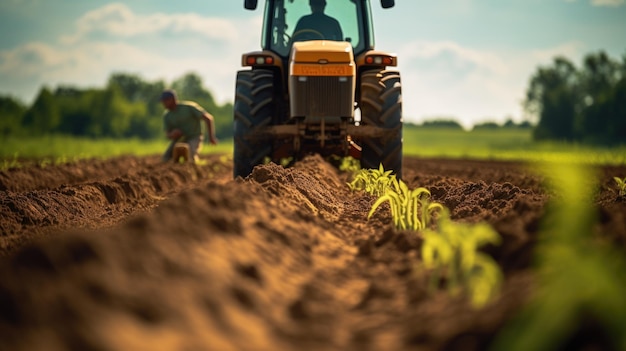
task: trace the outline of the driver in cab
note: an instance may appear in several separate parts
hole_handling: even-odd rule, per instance
[[[341,28],[339,22],[335,19],[325,14],[326,0],[309,0],[312,14],[304,16],[299,20],[294,31],[294,39],[299,38],[300,40],[313,39],[320,39],[340,41],[344,40]],[[321,39],[320,36],[324,36]]]

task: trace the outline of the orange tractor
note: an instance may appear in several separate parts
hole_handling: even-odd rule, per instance
[[[234,176],[247,177],[256,165],[267,161],[296,160],[308,154],[316,153],[326,157],[335,155],[340,157],[351,156],[359,160],[362,168],[378,168],[380,164],[402,177],[402,116],[401,83],[399,72],[386,69],[397,65],[397,57],[393,54],[374,50],[374,34],[369,0],[266,0],[261,42],[262,50],[243,54],[242,64],[246,69],[238,71],[237,76],[234,108]],[[258,4],[256,0],[244,0],[245,9],[255,10]],[[381,0],[382,8],[394,7],[394,0]]]

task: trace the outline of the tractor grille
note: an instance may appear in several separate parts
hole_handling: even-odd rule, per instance
[[[290,81],[291,89],[291,117],[299,116],[312,117],[349,117],[353,116],[354,102],[354,80],[352,77],[322,76],[310,76],[306,77],[300,76],[292,76]]]

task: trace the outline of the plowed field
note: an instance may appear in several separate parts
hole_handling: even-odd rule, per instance
[[[505,162],[405,158],[404,179],[411,188],[422,186],[432,191],[432,198],[450,208],[454,220],[472,223],[485,220],[502,235],[503,244],[485,249],[499,264],[506,276],[499,297],[481,310],[473,309],[464,298],[441,291],[430,295],[416,273],[421,239],[415,233],[391,230],[388,210],[380,209],[369,222],[366,215],[375,199],[363,193],[352,193],[345,184],[350,179],[319,157],[310,156],[287,169],[272,164],[257,167],[248,179],[232,180],[232,164],[224,157],[207,155],[207,165],[162,164],[157,157],[124,157],[44,167],[32,166],[0,171],[0,350],[483,350],[529,298],[534,286],[533,254],[549,194],[544,188],[543,180],[521,164]],[[626,249],[626,201],[616,196],[613,176],[626,176],[626,167],[602,167],[597,172],[600,183],[595,203],[599,211],[598,233],[621,250]]]

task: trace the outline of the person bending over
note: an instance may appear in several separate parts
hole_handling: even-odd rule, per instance
[[[191,101],[179,101],[174,90],[164,90],[161,95],[161,102],[166,110],[163,116],[164,129],[167,137],[171,141],[162,158],[164,162],[172,159],[172,155],[174,148],[177,143],[184,143],[188,145],[189,151],[190,161],[195,162],[198,158],[198,154],[201,148],[203,139],[202,128],[202,121],[206,124],[209,140],[211,144],[215,145],[219,142],[215,136],[214,117],[195,102]]]

